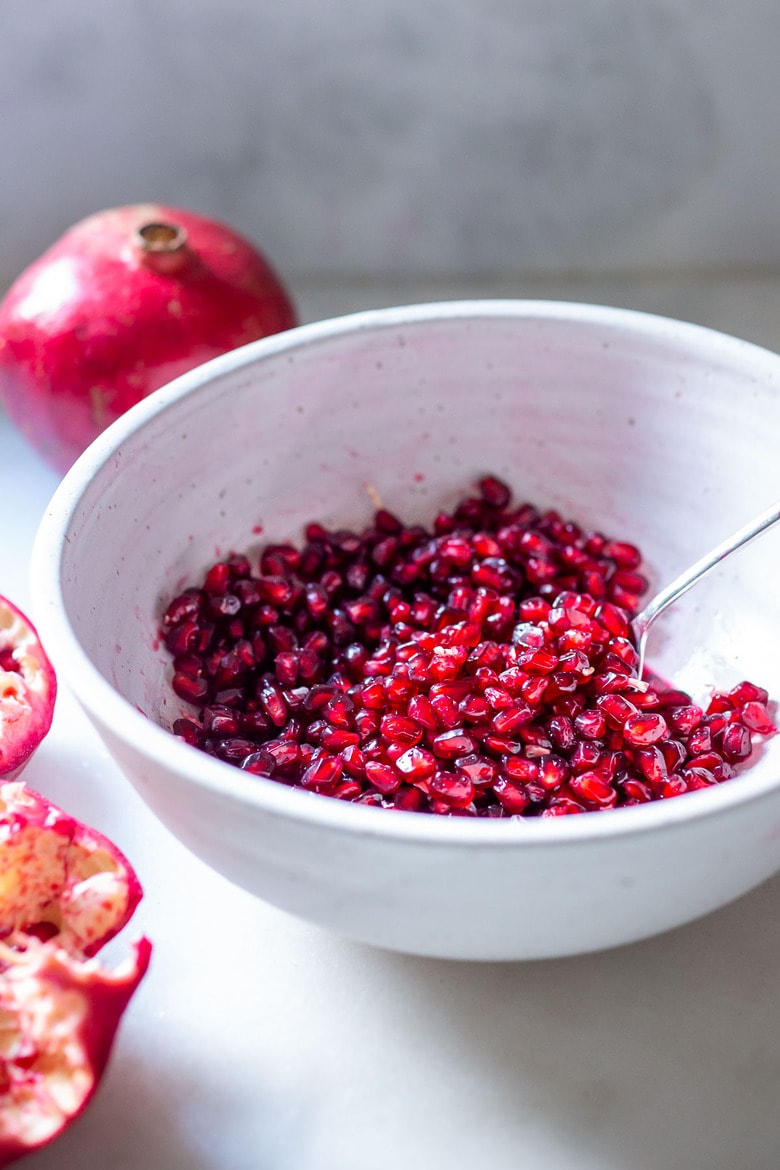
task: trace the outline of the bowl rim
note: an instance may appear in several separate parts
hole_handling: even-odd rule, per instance
[[[62,560],[71,521],[94,476],[109,463],[121,461],[121,447],[184,398],[241,369],[348,334],[382,329],[405,328],[431,322],[492,318],[596,325],[622,336],[633,334],[668,342],[683,341],[692,355],[703,350],[711,362],[720,356],[755,367],[762,380],[780,382],[780,355],[756,344],[700,325],[632,309],[568,301],[485,299],[428,302],[361,311],[310,323],[255,341],[206,362],[175,379],[132,407],[95,439],[64,476],[46,508],[35,537],[30,562],[31,613],[58,674],[93,722],[186,783],[270,815],[344,833],[445,846],[544,847],[635,836],[716,816],[761,799],[780,787],[780,779],[748,772],[710,789],[642,805],[581,815],[545,818],[500,818],[445,817],[352,804],[259,777],[247,778],[240,770],[185,744],[126,700],[98,670],[83,649],[67,616],[62,589]]]

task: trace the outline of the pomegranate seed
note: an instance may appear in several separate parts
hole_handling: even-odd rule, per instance
[[[538,782],[547,790],[558,789],[564,782],[570,773],[570,765],[561,757],[551,754],[539,762]]]
[[[659,695],[659,706],[665,709],[673,707],[679,707],[691,705],[692,701],[690,697],[687,693],[677,690],[671,690],[661,686],[656,679],[658,697]],[[647,676],[647,669],[645,673]]]
[[[243,770],[248,772],[253,775],[271,778],[275,769],[275,762],[271,754],[263,750],[253,752],[245,756],[240,765]]]
[[[189,651],[196,651],[199,642],[200,628],[196,621],[185,619],[181,624],[170,629],[165,638],[165,646],[174,657],[188,654]]]
[[[586,811],[585,806],[568,796],[555,796],[550,801],[546,808],[542,809],[540,817],[545,818],[568,815],[573,815]]]
[[[437,759],[432,753],[423,748],[414,746],[404,751],[395,761],[396,768],[412,783],[428,780],[437,768]]]
[[[179,672],[174,674],[171,685],[175,693],[182,699],[196,705],[202,702],[209,695],[209,686],[207,680]]]
[[[723,758],[718,751],[705,752],[693,758],[688,762],[687,766],[695,766],[711,770],[723,763]]]
[[[743,723],[752,731],[766,735],[772,735],[776,730],[763,702],[756,700],[748,700],[742,709],[741,716]]]
[[[491,721],[491,727],[497,734],[511,734],[530,723],[534,716],[531,706],[522,701],[516,701],[503,708],[494,715]]]
[[[625,779],[621,784],[623,792],[630,802],[639,803],[645,803],[653,799],[652,791],[650,787],[639,780],[638,779]]]
[[[419,789],[402,787],[396,793],[394,799],[394,807],[400,810],[416,812],[421,811],[424,803],[424,796]]]
[[[212,705],[203,709],[202,722],[203,729],[206,734],[221,737],[236,735],[239,730],[240,719],[237,713],[232,709],[224,706]]]
[[[431,745],[436,755],[443,758],[455,758],[473,753],[476,749],[476,744],[469,734],[460,727],[440,734],[432,738]]]
[[[216,618],[223,618],[232,617],[239,613],[241,606],[241,602],[237,596],[233,594],[223,594],[225,595],[210,597],[208,601],[206,608],[209,614]]]
[[[338,784],[330,791],[329,795],[336,799],[351,802],[361,795],[362,791],[360,784],[353,781],[344,781]]]
[[[667,782],[669,770],[666,759],[662,750],[654,746],[642,747],[637,753],[636,758],[637,763],[643,775],[652,786],[659,787]]]
[[[318,748],[314,754],[310,763],[303,773],[300,782],[303,787],[315,789],[319,787],[329,786],[339,779],[343,768],[343,763],[340,757],[328,753]]]
[[[379,729],[380,722],[380,718],[377,712],[369,710],[363,710],[356,713],[354,722],[361,741],[368,739]]]
[[[262,740],[274,732],[274,728],[271,722],[263,712],[257,711],[247,711],[240,714],[240,727],[243,734],[249,738],[253,738]]]
[[[416,744],[422,739],[423,731],[413,720],[399,714],[388,714],[382,717],[380,725],[382,734],[385,738],[394,742],[409,745]]]
[[[586,709],[575,717],[574,724],[579,735],[586,739],[600,739],[605,735],[607,725],[604,711],[600,709]]]
[[[226,739],[215,740],[215,754],[226,762],[233,763],[239,765],[247,756],[256,752],[257,745],[253,742],[239,737],[233,737]]]
[[[431,706],[434,711],[438,724],[450,731],[461,723],[461,716],[458,704],[452,699],[445,695],[438,694],[434,696],[430,701]]]
[[[687,742],[687,748],[689,753],[693,755],[699,755],[710,751],[712,747],[712,738],[710,728],[708,725],[697,727],[689,736]]]
[[[638,716],[637,707],[619,694],[608,694],[597,699],[598,707],[609,725],[614,728],[622,729],[630,718]]]
[[[642,558],[640,550],[635,546],[626,542],[614,541],[608,541],[602,546],[601,554],[614,562],[623,569],[634,569],[641,564]]]
[[[513,815],[521,814],[529,807],[530,799],[526,786],[507,776],[503,776],[494,784],[494,792],[502,806],[509,813]]]
[[[581,740],[575,748],[570,758],[571,767],[577,771],[585,771],[595,769],[602,759],[602,747],[593,741]]]
[[[286,722],[288,713],[283,693],[277,683],[269,680],[260,687],[257,696],[263,709],[274,724],[279,727],[283,726]]]
[[[747,727],[737,723],[732,723],[724,731],[721,746],[722,753],[728,762],[734,763],[749,758],[752,749],[750,733]]]
[[[401,777],[391,765],[376,761],[368,761],[365,767],[365,772],[367,780],[384,795],[390,795],[398,789],[401,783]]]
[[[656,743],[668,734],[668,727],[664,718],[658,713],[638,713],[628,717],[623,726],[623,734],[628,742],[637,746],[646,746]]]
[[[679,734],[688,735],[698,727],[703,717],[703,710],[698,706],[690,704],[672,707],[666,711],[666,717],[671,729]]]
[[[491,537],[484,533],[476,533],[471,540],[471,546],[474,552],[478,557],[485,558],[500,558],[502,551],[501,547],[498,542]]]
[[[659,745],[660,750],[670,774],[683,764],[687,757],[687,753],[685,747],[679,740],[673,739],[661,741]]]
[[[768,692],[764,689],[753,684],[747,681],[743,681],[729,691],[727,697],[735,708],[741,707],[748,703],[755,702],[766,705],[768,701]]]
[[[432,678],[438,682],[450,681],[457,678],[467,658],[467,650],[463,647],[435,647],[429,666],[429,671]]]
[[[402,667],[399,662],[398,673],[388,675],[382,685],[385,692],[385,699],[388,704],[406,703],[415,693],[415,684],[406,674],[402,674]]]
[[[589,804],[594,804],[600,807],[613,807],[617,800],[617,794],[614,788],[595,771],[589,771],[576,774],[571,777],[570,786],[575,795]]]
[[[505,509],[510,502],[511,494],[509,487],[500,480],[492,476],[486,476],[479,481],[478,487],[483,500],[492,507],[499,509]]]
[[[733,704],[728,695],[716,691],[712,696],[706,709],[707,715],[729,712],[733,709]]]
[[[681,773],[681,777],[685,782],[688,790],[691,791],[712,786],[717,783],[715,776],[711,771],[698,766],[693,766],[683,769]]]
[[[569,752],[575,748],[577,741],[577,736],[573,722],[568,716],[556,715],[549,722],[547,726],[552,744],[559,752]]]
[[[357,732],[347,730],[336,727],[326,726],[322,731],[319,741],[322,747],[334,753],[338,753],[344,748],[359,744],[360,737]]]
[[[223,594],[227,591],[227,589],[231,574],[229,564],[222,562],[218,562],[209,569],[204,579],[203,587],[206,593],[212,596]]]
[[[506,755],[502,757],[501,766],[502,772],[511,779],[528,783],[534,783],[539,781],[540,771],[540,765],[522,756],[512,756]]]
[[[192,620],[194,624],[202,609],[204,598],[203,591],[193,588],[186,590],[171,602],[165,612],[162,621],[163,629],[168,631],[171,627],[181,625],[184,621]]]
[[[460,701],[458,709],[463,718],[471,722],[479,723],[484,722],[490,718],[490,708],[484,696],[476,695],[472,695]]]
[[[549,681],[547,676],[538,676],[527,680],[521,685],[521,696],[531,707],[537,707],[545,698],[548,689]]]
[[[556,669],[559,663],[559,657],[544,650],[536,650],[521,654],[518,659],[517,665],[532,674],[547,674]]]
[[[730,721],[733,713],[730,711],[720,713],[705,715],[704,721],[709,728],[712,736],[716,738],[720,736]]]
[[[602,625],[616,638],[628,638],[630,630],[628,621],[624,612],[615,605],[609,602],[603,602],[597,609],[594,615],[595,619]]]
[[[269,754],[274,761],[276,767],[284,768],[294,766],[300,758],[300,750],[298,745],[290,739],[279,739],[274,741],[266,742],[263,746],[263,751]]]
[[[359,747],[353,745],[349,745],[341,752],[341,756],[345,770],[353,777],[360,779],[365,776],[366,759],[364,754]]]
[[[410,698],[407,709],[409,716],[412,720],[427,730],[433,731],[437,730],[438,725],[434,709],[430,701],[426,696],[419,694],[415,694]]]
[[[293,651],[282,651],[274,658],[274,670],[277,679],[280,684],[285,687],[294,687],[297,681],[299,669],[299,661],[297,653]]]
[[[513,706],[515,701],[512,695],[509,691],[499,687],[487,686],[484,691],[484,701],[494,710],[502,710]]]
[[[455,766],[458,772],[466,776],[476,788],[483,788],[493,784],[497,775],[497,768],[495,762],[473,753],[469,755],[455,759]]]
[[[323,709],[323,716],[333,726],[344,729],[352,728],[354,709],[354,703],[347,695],[340,693],[333,696],[325,705]]]
[[[621,569],[616,571],[611,579],[613,586],[618,585],[631,594],[641,595],[647,590],[648,582],[646,578],[640,574]]]
[[[183,739],[192,746],[198,746],[202,736],[202,726],[198,721],[191,717],[187,716],[176,719],[172,726],[173,734]]]
[[[442,772],[440,771],[435,773],[430,783],[431,795],[455,807],[466,807],[473,801],[474,793],[474,787],[470,779],[463,774]]]

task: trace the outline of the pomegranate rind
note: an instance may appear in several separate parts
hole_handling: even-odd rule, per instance
[[[56,674],[31,621],[7,598],[0,596],[0,780],[12,780],[19,776],[50,729],[53,717],[57,691]]]
[[[10,417],[29,441],[55,468],[64,472],[103,429],[141,399],[179,375],[220,354],[298,324],[291,297],[267,260],[251,242],[228,226],[184,209],[157,204],[139,204],[103,210],[75,224],[17,278],[0,304],[0,396]],[[139,245],[138,230],[149,224],[168,224],[186,232],[186,244],[172,264],[160,264]]]
[[[102,833],[82,823],[17,780],[0,785],[0,1167],[52,1141],[82,1112],[97,1088],[109,1058],[120,1019],[149,965],[152,948],[145,936],[133,945],[131,955],[114,970],[105,969],[94,955],[127,924],[144,892],[124,854]]]
[[[152,949],[149,940],[143,937],[134,944],[131,956],[112,972],[101,967],[96,960],[79,961],[62,948],[31,940],[28,948],[20,953],[1,946],[0,950],[0,1041],[0,1166],[6,1166],[52,1141],[83,1111],[94,1094],[107,1065],[121,1017],[148,968]]]

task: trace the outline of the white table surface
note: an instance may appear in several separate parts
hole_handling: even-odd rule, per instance
[[[780,1151],[780,877],[714,915],[662,937],[611,952],[559,961],[474,965],[397,956],[339,939],[293,919],[238,890],[196,860],[155,821],[113,763],[68,692],[61,692],[52,731],[25,774],[29,783],[114,838],[137,867],[147,894],[123,939],[146,931],[156,944],[152,967],[126,1014],[107,1076],[89,1109],[64,1137],[23,1163],[31,1170],[95,1167],[108,1170],[553,1170],[778,1170]],[[728,278],[545,282],[515,286],[304,286],[294,290],[307,320],[361,307],[469,295],[540,295],[618,303],[686,317],[780,348],[780,279],[745,274]],[[28,560],[35,530],[57,480],[0,414],[0,481],[4,503],[0,592],[28,606]]]

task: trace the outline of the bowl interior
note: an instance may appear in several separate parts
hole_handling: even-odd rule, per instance
[[[554,508],[577,522],[642,546],[653,586],[659,586],[779,495],[775,441],[780,430],[779,357],[699,328],[632,313],[579,306],[485,302],[391,310],[298,329],[230,354],[180,379],[125,416],[91,448],[65,483],[76,499],[66,519],[60,574],[65,611],[80,644],[99,672],[131,705],[165,726],[183,710],[168,686],[169,659],[159,640],[159,620],[168,600],[218,558],[234,550],[254,550],[267,541],[298,539],[304,524],[313,519],[342,528],[367,523],[377,500],[410,522],[430,522],[438,509],[450,507],[485,472],[509,481],[517,498]],[[780,630],[780,599],[773,585],[780,570],[780,535],[759,540],[692,591],[653,638],[649,657],[662,673],[699,693],[749,677],[780,697],[777,637]],[[759,767],[779,755],[773,742]]]

